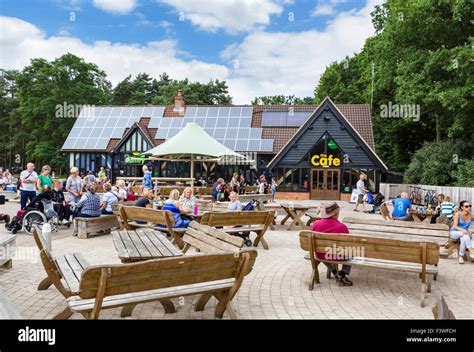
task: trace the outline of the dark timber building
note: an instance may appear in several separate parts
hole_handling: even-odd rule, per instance
[[[255,165],[219,165],[215,163],[196,163],[195,176],[219,176],[229,180],[233,172],[243,173],[249,179],[254,180],[262,173],[277,178],[279,195],[291,198],[338,199],[348,199],[360,173],[364,173],[368,178],[367,187],[376,191],[387,169],[374,150],[374,142],[369,105],[363,104],[334,104],[328,97],[319,105],[277,106],[248,105],[216,106],[186,106],[180,91],[175,99],[175,106],[118,106],[83,108],[62,148],[63,152],[68,155],[69,165],[78,167],[82,173],[89,171],[97,172],[102,165],[108,169],[113,180],[123,176],[140,177],[143,163],[149,164],[154,176],[173,177],[189,177],[189,165],[185,163],[138,161],[136,157],[172,137],[188,122],[197,122],[211,136],[231,149],[243,154],[256,161]]]

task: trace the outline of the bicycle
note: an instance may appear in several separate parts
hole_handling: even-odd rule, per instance
[[[410,188],[410,192],[409,199],[411,204],[421,205],[421,196],[420,192],[421,188],[417,186],[409,186]]]
[[[434,206],[438,205],[438,202],[436,192],[435,190],[425,190],[426,192],[424,199],[425,203],[425,205],[430,205]]]

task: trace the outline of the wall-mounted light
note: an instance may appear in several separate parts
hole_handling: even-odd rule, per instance
[[[308,129],[309,130],[313,130],[313,126],[309,126]]]
[[[293,149],[297,149],[297,145],[295,145],[297,144],[293,145]]]
[[[325,116],[324,117],[325,122],[326,121],[330,121],[331,120],[331,116],[327,115]]]

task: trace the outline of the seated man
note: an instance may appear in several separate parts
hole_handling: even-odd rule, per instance
[[[393,210],[392,216],[394,220],[407,221],[413,221],[413,220],[412,216],[408,213],[408,209],[412,207],[410,202],[408,193],[402,191],[401,196],[397,198],[387,202],[384,204],[391,205],[392,205],[394,209]]]
[[[347,226],[338,220],[340,209],[339,205],[335,202],[328,203],[323,203],[320,216],[322,220],[315,221],[310,229],[315,232],[341,234],[348,234],[349,230]],[[324,264],[335,276],[340,286],[352,286],[352,281],[347,277],[350,273],[351,269],[351,265],[343,265],[342,270],[338,272],[336,264],[323,262]],[[345,259],[333,258],[330,253],[316,253],[316,257],[319,259],[343,260]]]

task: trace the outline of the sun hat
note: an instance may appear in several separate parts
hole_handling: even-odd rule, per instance
[[[323,218],[330,218],[340,211],[341,208],[339,206],[336,202],[326,202],[322,204],[320,217]]]

